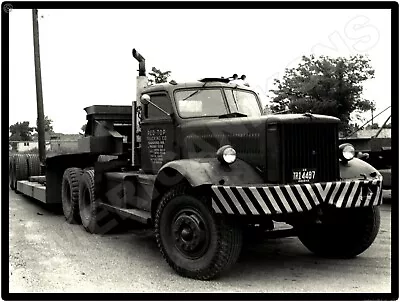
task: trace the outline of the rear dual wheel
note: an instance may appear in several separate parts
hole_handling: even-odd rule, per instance
[[[113,215],[99,205],[100,201],[95,194],[94,171],[93,169],[86,169],[83,173],[80,179],[79,186],[79,213],[82,224],[86,230],[90,233],[100,234],[104,234],[115,228],[119,224],[119,220]]]
[[[102,234],[106,233],[115,227],[119,224],[119,219],[100,206],[97,198],[95,194],[94,171],[93,169],[84,169],[74,167],[66,169],[63,175],[62,186],[61,190],[63,213],[68,223],[75,224],[82,223],[85,230],[91,233]]]
[[[79,223],[81,221],[79,213],[79,184],[82,173],[83,175],[83,170],[79,168],[73,168],[75,167],[66,169],[63,175],[61,190],[62,204],[63,212],[67,222],[72,224]]]

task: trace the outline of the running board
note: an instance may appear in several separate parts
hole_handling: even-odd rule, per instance
[[[122,208],[114,206],[104,203],[100,203],[100,206],[103,207],[108,210],[116,213],[122,216],[135,220],[144,224],[150,224],[151,220],[151,216],[150,212],[142,210],[136,209],[130,209]]]

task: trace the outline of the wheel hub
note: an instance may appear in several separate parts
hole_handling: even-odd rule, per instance
[[[182,229],[181,234],[182,239],[186,241],[190,241],[193,237],[193,233],[192,229],[185,227],[187,228]]]
[[[181,213],[174,222],[173,227],[173,232],[176,243],[177,248],[187,256],[192,256],[204,247],[205,243],[205,237],[204,222],[196,214],[190,213]]]

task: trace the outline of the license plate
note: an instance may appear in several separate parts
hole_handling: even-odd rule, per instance
[[[316,171],[315,169],[295,169],[297,170],[293,170],[293,181],[300,183],[305,182],[309,182],[315,179]]]

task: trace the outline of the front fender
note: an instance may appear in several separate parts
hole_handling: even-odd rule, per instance
[[[228,166],[221,165],[221,163],[215,158],[203,158],[201,159],[187,159],[172,161],[167,163],[161,168],[156,177],[153,189],[152,196],[151,212],[153,219],[161,198],[168,189],[179,183],[183,180],[185,180],[193,187],[198,187],[202,185],[234,185],[255,184],[263,182],[262,177],[256,172],[254,168],[242,160],[238,159],[232,164]]]
[[[208,184],[232,185],[249,184],[262,183],[263,181],[261,176],[256,172],[254,168],[242,160],[238,159],[231,165],[222,165],[216,158],[203,158],[201,159],[186,159],[173,161],[169,162],[162,167],[158,173],[157,178],[166,170],[171,169],[175,170],[187,180],[192,187],[196,187],[201,185]]]
[[[369,179],[370,178],[374,178],[381,175],[378,170],[366,162],[357,158],[353,158],[353,159],[346,163],[341,162],[339,163],[340,167],[340,175],[341,179],[357,179],[364,178],[364,176]]]

